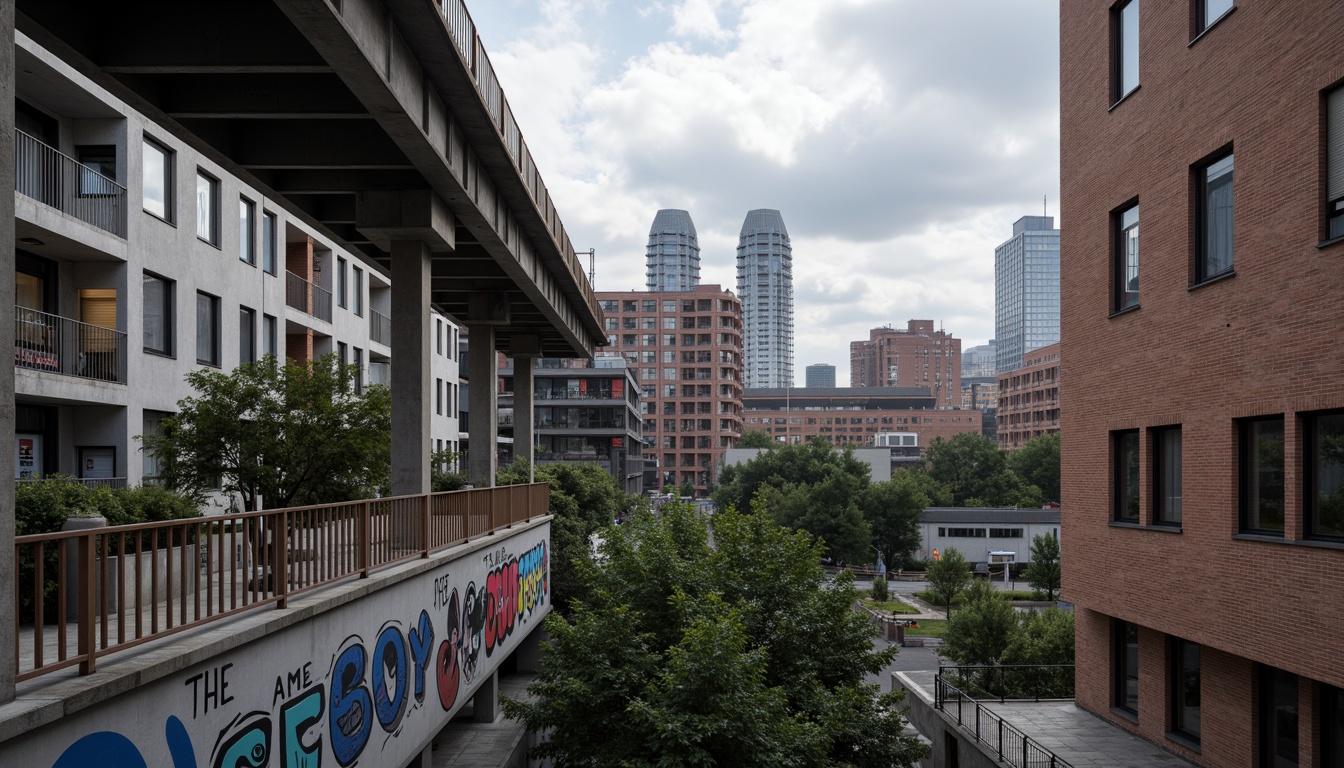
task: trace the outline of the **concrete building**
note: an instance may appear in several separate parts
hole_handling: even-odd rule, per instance
[[[433,744],[468,704],[476,722],[496,722],[500,667],[528,665],[552,600],[548,579],[549,509],[543,485],[494,488],[495,451],[472,450],[466,470],[477,488],[449,497],[429,496],[430,454],[451,413],[452,353],[452,328],[471,330],[468,354],[480,385],[470,391],[473,445],[495,442],[496,352],[523,361],[515,377],[530,381],[531,358],[591,357],[602,341],[602,313],[462,0],[381,3],[374,0],[108,4],[16,0],[0,6],[0,178],[13,179],[15,195],[0,196],[0,233],[16,275],[1,291],[16,307],[0,327],[16,344],[15,365],[0,367],[0,403],[21,402],[27,415],[0,407],[0,429],[56,437],[54,456],[35,441],[0,443],[0,462],[75,462],[76,469],[144,479],[123,433],[140,432],[148,415],[173,409],[184,369],[226,367],[267,350],[304,360],[328,350],[361,358],[367,381],[389,381],[392,391],[391,497],[179,523],[176,546],[165,523],[149,536],[80,532],[69,567],[43,574],[35,592],[71,596],[74,609],[19,628],[23,566],[66,546],[15,537],[14,481],[0,483],[0,655],[0,765],[185,765],[269,761],[282,751],[307,764],[429,765]],[[515,582],[517,604],[486,637],[487,584]],[[272,726],[293,716],[317,729],[284,748]],[[144,562],[155,594],[121,578]],[[441,639],[439,673],[415,675],[431,667],[432,634]]]
[[[1336,353],[1344,321],[1341,212],[1344,189],[1344,4],[1308,0],[1287,4],[1243,2],[1129,3],[1061,3],[1062,255],[1061,404],[1064,598],[1077,606],[1077,705],[1200,766],[1329,766],[1344,762],[1344,618],[1338,594],[1344,566],[1340,437],[1344,432],[1344,357]]]
[[[935,330],[933,320],[909,320],[906,329],[873,328],[868,339],[850,342],[851,387],[927,387],[934,395],[937,408],[955,408],[961,406],[961,341],[942,329]]]
[[[999,377],[997,392],[997,437],[1000,448],[1011,450],[1021,447],[1025,442],[1039,435],[1057,433],[1060,429],[1060,344],[1054,344],[1026,353],[1020,368]]]
[[[987,344],[974,346],[963,350],[962,361],[962,378],[979,377],[992,377],[996,376],[997,360],[996,351],[997,345],[995,340],[991,339]]]
[[[657,212],[650,229],[646,253],[647,290],[651,292],[680,292],[691,291],[700,284],[700,251],[697,234],[689,213],[683,210],[664,209]]]
[[[1058,342],[1060,338],[1060,230],[1054,227],[1051,216],[1024,216],[1013,224],[1013,236],[995,249],[995,336],[996,376],[1019,368],[1024,353]]]
[[[823,363],[806,366],[805,384],[806,388],[832,388],[836,387],[835,378],[835,366]]]
[[[743,384],[749,388],[771,388],[793,386],[793,352],[794,332],[792,258],[791,242],[780,211],[759,208],[748,213],[741,228],[737,256],[737,294],[742,306],[743,340]]]
[[[943,554],[950,548],[956,548],[970,563],[990,562],[989,552],[1013,552],[1011,563],[1030,563],[1032,539],[1038,535],[1060,535],[1061,513],[1059,509],[976,508],[931,507],[925,510],[920,523],[921,545],[915,557],[920,560],[931,560],[934,549]]]
[[[638,378],[623,357],[600,356],[591,361],[580,359],[543,359],[535,361],[533,375],[534,418],[530,437],[518,431],[514,407],[514,373],[511,362],[500,370],[499,426],[501,443],[508,447],[500,462],[511,462],[514,456],[513,445],[529,439],[535,448],[535,462],[539,465],[554,463],[594,463],[604,466],[627,494],[643,494],[643,469],[642,408]]]
[[[935,400],[926,387],[884,387],[880,388],[788,389],[747,389],[742,396],[744,429],[765,431],[779,442],[798,443],[820,436],[838,445],[873,446],[876,435],[893,432],[918,433],[918,444],[923,451],[936,437],[948,438],[961,432],[980,432],[982,414],[973,410],[953,410],[934,408]]]
[[[742,308],[735,295],[718,285],[702,285],[689,292],[600,292],[596,295],[605,314],[609,351],[621,355],[640,382],[644,420],[641,432],[646,442],[645,457],[657,459],[660,469],[660,486],[680,485],[689,480],[702,495],[716,479],[717,468],[726,449],[735,445],[742,432]]]

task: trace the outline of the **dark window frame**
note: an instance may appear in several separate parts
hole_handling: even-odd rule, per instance
[[[1326,170],[1325,186],[1323,191],[1325,220],[1323,227],[1326,241],[1344,238],[1344,84],[1337,84],[1333,87],[1325,90],[1322,95],[1323,123],[1323,132],[1325,136]]]
[[[343,257],[338,256],[336,260],[337,264],[336,277],[336,296],[338,308],[348,308],[348,274],[347,276],[348,265],[347,260]]]
[[[175,224],[175,183],[176,153],[161,142],[142,134],[142,160],[141,164],[142,186],[142,210],[146,213],[170,224]],[[163,200],[164,214],[160,215],[145,207],[145,191],[148,186],[144,184],[145,176],[143,154],[146,147],[151,147],[162,155],[164,159],[163,179],[162,180],[164,192]]]
[[[1141,520],[1141,495],[1139,485],[1141,481],[1139,470],[1139,430],[1135,429],[1114,430],[1111,435],[1112,521],[1138,524]],[[1129,455],[1131,451],[1133,455],[1131,460]]]
[[[1273,747],[1275,740],[1282,741],[1282,734],[1279,727],[1288,723],[1280,714],[1291,715],[1293,732],[1292,739],[1296,747],[1293,751],[1293,762],[1287,764],[1296,766],[1301,744],[1301,720],[1299,706],[1301,681],[1296,675],[1267,665],[1258,665],[1256,705],[1258,740],[1259,765],[1277,767],[1285,764],[1277,760]],[[1284,689],[1291,687],[1290,695],[1279,701],[1276,695],[1281,682]]]
[[[1181,494],[1183,483],[1183,440],[1182,429],[1180,425],[1151,428],[1152,514],[1152,524],[1180,527],[1182,523]],[[1176,435],[1175,456],[1175,505],[1168,505],[1167,500],[1173,496],[1169,492],[1167,477],[1168,469],[1167,465],[1172,458],[1170,447],[1164,441],[1164,437],[1172,434]]]
[[[1235,274],[1235,165],[1233,148],[1229,145],[1192,167],[1195,195],[1194,199],[1195,205],[1195,247],[1192,285],[1196,286]],[[1227,263],[1220,268],[1211,263],[1210,212],[1210,196],[1225,188],[1230,186],[1228,210]],[[1208,179],[1211,171],[1226,161],[1230,161],[1227,169],[1212,180]]]
[[[261,218],[262,222],[261,234],[262,240],[262,263],[263,271],[271,275],[278,275],[278,236],[279,224],[277,214],[263,210]]]
[[[196,362],[201,365],[205,365],[213,367],[221,367],[221,332],[220,297],[197,290],[196,315],[197,328],[196,333]],[[199,326],[201,321],[201,302],[203,298],[209,301],[211,325],[209,332],[210,336],[207,341],[208,347],[207,351],[208,357],[202,357],[202,332]]]
[[[239,259],[244,263],[255,267],[257,262],[257,207],[256,202],[244,196],[240,196],[240,221],[239,232],[240,236],[239,253]]]
[[[1139,673],[1140,656],[1139,629],[1137,624],[1113,618],[1112,631],[1112,695],[1111,700],[1113,709],[1137,718],[1141,703],[1139,687],[1140,678]],[[1130,668],[1130,637],[1131,633],[1133,637],[1133,669]],[[1131,679],[1133,683],[1132,689],[1130,683]]]
[[[1322,532],[1320,523],[1321,505],[1318,501],[1319,487],[1322,473],[1319,466],[1320,448],[1318,437],[1320,430],[1319,419],[1344,416],[1344,409],[1305,413],[1300,415],[1303,479],[1302,503],[1305,539],[1344,543],[1344,519],[1337,532]],[[1335,493],[1344,501],[1344,482],[1341,482]],[[1344,509],[1338,513],[1344,516]],[[1344,469],[1344,462],[1339,463]]]
[[[1319,686],[1319,713],[1317,731],[1320,735],[1322,765],[1338,765],[1344,757],[1344,690],[1321,682]]]
[[[1284,538],[1286,531],[1286,517],[1284,513],[1287,490],[1284,486],[1286,470],[1286,455],[1283,444],[1285,436],[1285,423],[1283,414],[1264,416],[1237,420],[1239,529],[1241,533]],[[1259,443],[1256,439],[1256,425],[1277,423],[1280,440],[1279,471],[1280,477],[1278,481],[1281,491],[1279,500],[1280,510],[1279,528],[1270,528],[1263,525],[1252,525],[1252,472],[1259,464],[1252,466],[1252,454],[1259,454]],[[1255,517],[1258,523],[1263,516],[1257,505]]]
[[[1173,636],[1169,646],[1170,664],[1169,693],[1171,716],[1170,731],[1178,737],[1195,745],[1200,744],[1202,727],[1202,647],[1197,643]],[[1196,688],[1192,707],[1190,693],[1187,685],[1188,679],[1191,675],[1186,652],[1191,649],[1195,651],[1194,675]],[[1190,708],[1197,710],[1193,723],[1188,712]]]
[[[1140,0],[1122,0],[1111,7],[1111,43],[1110,88],[1112,105],[1118,104],[1137,89],[1141,83],[1141,72],[1138,65],[1139,29],[1141,16],[1139,4]],[[1134,67],[1134,82],[1126,87],[1126,67],[1128,63],[1125,55],[1126,43],[1129,38],[1127,30],[1134,39],[1133,49]],[[1126,13],[1132,8],[1134,12],[1133,21],[1133,29],[1126,29]]]
[[[220,202],[222,185],[219,178],[198,167],[197,172],[197,203],[195,207],[197,216],[196,231],[197,239],[216,248],[221,248],[221,219]],[[206,236],[202,236],[199,201],[200,185],[204,179],[210,192],[209,207],[206,223],[208,228]]]
[[[142,338],[145,325],[144,319],[145,299],[144,277],[161,282],[164,286],[163,295],[163,334],[166,346],[162,349],[143,344],[143,352],[150,354],[167,357],[175,357],[176,349],[175,339],[176,311],[175,307],[176,285],[175,281],[151,272],[145,271],[142,277],[142,300],[141,304]]]
[[[1140,254],[1139,234],[1140,208],[1137,198],[1114,210],[1112,217],[1113,241],[1112,270],[1113,290],[1112,311],[1117,313],[1140,306]],[[1126,216],[1133,212],[1133,223],[1126,225]],[[1133,247],[1132,255],[1129,246],[1132,241]]]
[[[239,363],[253,363],[258,359],[257,350],[257,333],[256,310],[240,305],[239,310]]]
[[[1209,0],[1194,0],[1195,14],[1195,22],[1194,37],[1196,38],[1218,23],[1236,9],[1235,0],[1229,4],[1226,9],[1214,16],[1210,17],[1209,10]]]

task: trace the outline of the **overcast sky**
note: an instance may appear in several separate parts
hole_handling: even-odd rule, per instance
[[[848,382],[848,344],[881,325],[904,327],[907,319],[933,319],[970,347],[994,336],[993,248],[1008,238],[1017,217],[1058,211],[1058,0],[468,0],[468,6],[531,151],[578,250],[597,249],[597,290],[645,289],[644,246],[654,214],[660,207],[689,210],[701,245],[701,281],[735,289],[735,251],[742,220],[750,208],[780,209],[792,239],[795,283],[795,378],[801,385],[807,364],[835,364],[840,387]]]

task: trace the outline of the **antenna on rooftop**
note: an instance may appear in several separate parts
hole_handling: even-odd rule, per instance
[[[1048,203],[1047,205],[1048,198],[1048,194],[1043,196],[1043,216],[1048,216]]]
[[[591,287],[595,290],[595,248],[590,248],[587,252],[589,259],[588,279]]]

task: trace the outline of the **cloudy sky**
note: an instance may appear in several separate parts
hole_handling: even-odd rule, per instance
[[[993,248],[1011,235],[1012,222],[1022,215],[1058,211],[1058,0],[469,0],[468,5],[510,104],[577,249],[596,248],[598,290],[644,290],[644,244],[658,208],[686,208],[697,226],[701,248],[701,281],[735,289],[735,248],[743,218],[750,208],[779,208],[792,238],[795,287],[795,376],[801,385],[806,364],[834,363],[839,386],[848,381],[848,343],[883,325],[902,327],[911,318],[934,319],[970,347],[994,337]]]

